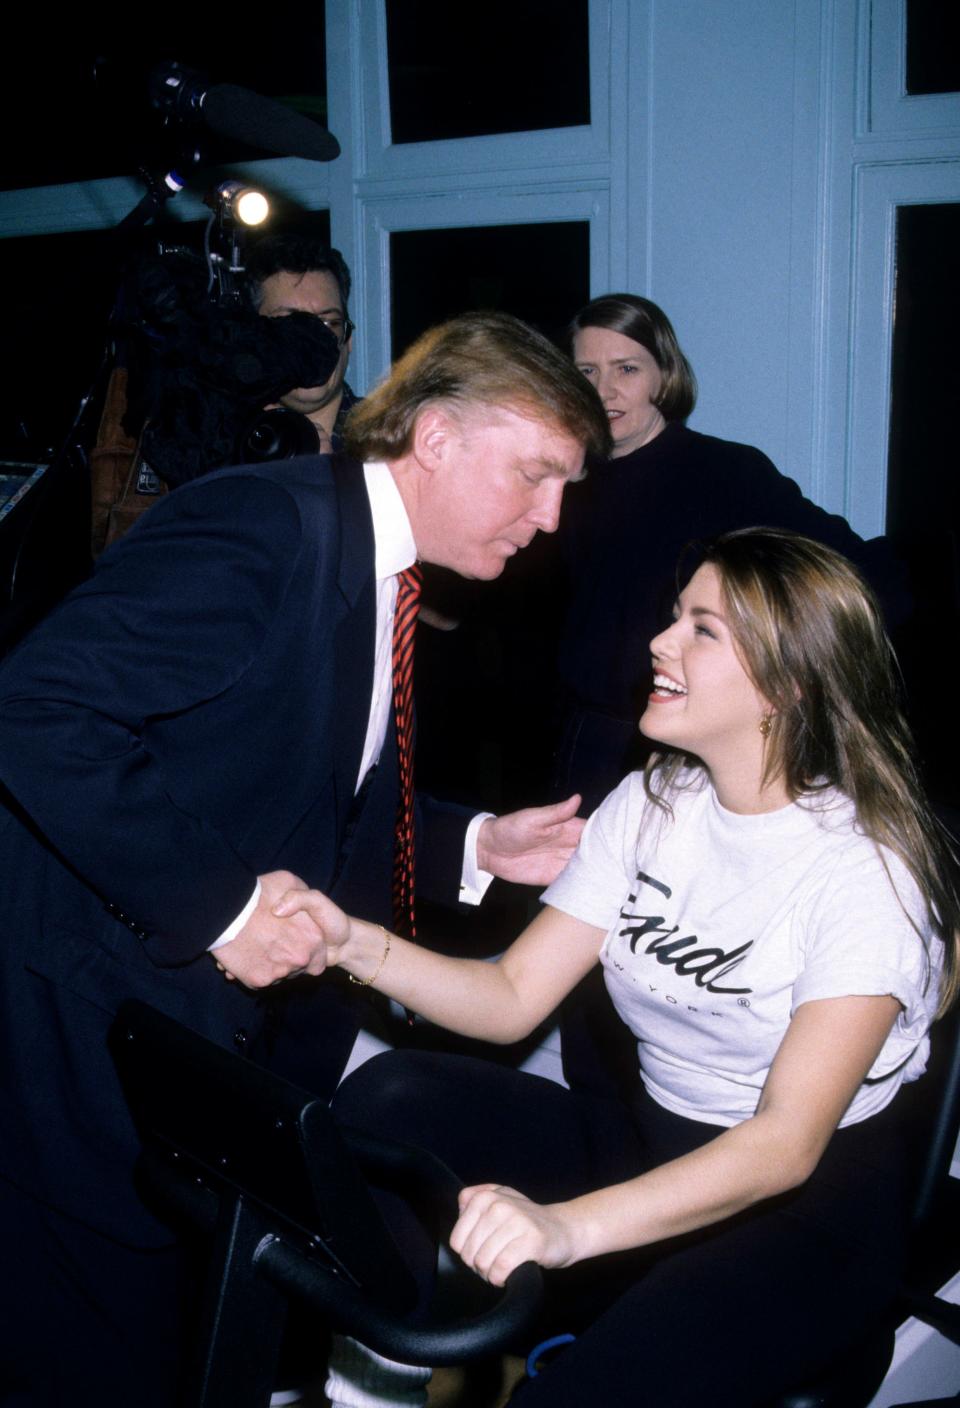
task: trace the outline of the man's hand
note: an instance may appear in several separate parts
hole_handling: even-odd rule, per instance
[[[351,918],[334,903],[329,897],[318,891],[307,888],[299,881],[273,903],[273,913],[284,920],[302,913],[311,918],[317,931],[322,935],[326,951],[326,967],[335,967],[339,961],[342,950],[351,937]],[[378,925],[373,925],[379,933],[383,932]]]
[[[577,1259],[575,1225],[566,1204],[539,1205],[511,1188],[493,1184],[484,1184],[462,1189],[459,1195],[460,1217],[450,1237],[450,1246],[468,1266],[493,1285],[502,1286],[510,1273],[523,1262],[532,1261],[546,1268],[566,1267]]]
[[[260,877],[261,893],[256,907],[247,922],[233,940],[217,948],[212,955],[228,978],[235,978],[251,989],[263,988],[290,976],[305,973],[317,976],[326,968],[326,948],[321,930],[308,911],[302,911],[280,918],[272,911],[281,898],[291,890],[308,890],[306,884],[290,872],[278,871]]]
[[[477,838],[477,860],[481,869],[506,880],[521,884],[548,885],[557,877],[575,849],[585,822],[575,815],[582,799],[575,794],[564,802],[538,808],[529,808],[494,818],[487,818],[480,827]]]

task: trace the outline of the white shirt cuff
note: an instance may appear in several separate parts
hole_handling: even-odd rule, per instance
[[[477,905],[481,902],[494,877],[491,873],[480,869],[477,859],[477,838],[482,823],[494,814],[480,813],[473,817],[469,824],[465,835],[463,865],[459,893],[459,899],[461,903]]]
[[[261,895],[261,887],[259,879],[257,879],[253,893],[241,912],[235,918],[227,928],[209,947],[208,951],[212,952],[234,939],[246,923],[253,913]]]

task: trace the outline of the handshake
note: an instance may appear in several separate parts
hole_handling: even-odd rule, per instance
[[[334,904],[290,872],[276,871],[260,877],[260,894],[253,912],[235,938],[211,951],[213,958],[228,980],[238,980],[250,989],[260,989],[301,974],[319,975],[337,962],[337,952],[349,935],[349,919]]]
[[[278,871],[260,876],[260,895],[252,913],[236,936],[211,952],[224,975],[254,990],[304,973],[317,977],[339,961],[339,951],[349,938],[350,920],[331,901],[289,871]],[[476,837],[477,863],[481,871],[511,882],[532,885],[548,885],[559,874],[577,845],[584,823],[576,814],[581,798],[576,794],[563,802],[483,819]]]

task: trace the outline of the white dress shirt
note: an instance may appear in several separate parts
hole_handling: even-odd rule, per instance
[[[371,514],[375,549],[374,568],[376,587],[374,667],[372,693],[363,750],[355,787],[357,791],[370,768],[378,761],[386,737],[392,704],[392,639],[398,589],[398,575],[416,561],[416,546],[408,516],[393,476],[385,462],[369,462],[362,466]],[[479,868],[477,861],[477,834],[488,813],[480,813],[472,819],[466,832],[459,898],[464,903],[479,904],[493,877]],[[244,908],[210,947],[213,951],[236,937],[255,909],[262,889],[257,879],[254,890]]]

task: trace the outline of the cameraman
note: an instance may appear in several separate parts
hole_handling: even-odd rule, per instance
[[[317,429],[320,454],[341,449],[341,428],[348,412],[358,399],[344,379],[352,345],[353,326],[348,317],[348,301],[351,285],[350,271],[339,251],[326,245],[315,235],[299,233],[280,233],[262,238],[250,250],[247,262],[248,292],[257,313],[268,318],[284,317],[293,312],[305,312],[320,318],[338,341],[341,354],[331,375],[322,384],[295,388],[280,398],[279,404],[306,416]]]

